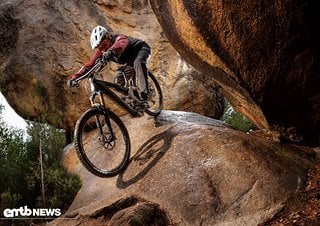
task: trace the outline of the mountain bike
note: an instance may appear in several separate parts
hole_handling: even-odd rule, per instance
[[[105,81],[95,78],[98,73],[105,65],[99,60],[90,70],[80,77],[69,81],[68,83],[70,87],[78,87],[82,80],[87,79],[90,86],[91,93],[89,97],[91,107],[81,115],[76,124],[74,134],[74,141],[76,152],[81,162],[87,170],[99,177],[112,177],[123,171],[129,163],[131,145],[129,134],[126,127],[122,121],[105,103],[104,97],[107,96],[135,117],[141,116],[145,112],[152,116],[157,116],[161,111],[163,107],[163,98],[161,88],[155,76],[148,70],[147,82],[148,92],[148,97],[147,102],[140,101],[137,95],[137,87],[135,84],[135,71],[131,66],[127,65],[120,67],[117,71],[117,75],[114,82]]]

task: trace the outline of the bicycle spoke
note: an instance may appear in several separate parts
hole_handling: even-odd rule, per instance
[[[118,171],[128,161],[129,157],[128,155],[130,146],[127,132],[124,128],[123,124],[117,121],[113,118],[110,118],[110,127],[106,120],[105,115],[101,112],[93,112],[83,119],[81,127],[79,125],[79,138],[78,136],[79,144],[79,154],[85,164],[84,164],[91,172],[99,174],[99,176],[108,176],[112,172]]]

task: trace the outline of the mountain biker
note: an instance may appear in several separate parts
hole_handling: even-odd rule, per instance
[[[136,81],[138,89],[139,99],[144,102],[147,100],[148,91],[147,90],[147,68],[146,66],[147,60],[151,52],[150,46],[144,41],[140,39],[131,37],[125,35],[119,34],[112,34],[109,30],[102,26],[99,25],[92,30],[90,40],[91,46],[95,51],[89,62],[85,63],[78,72],[72,75],[70,79],[75,79],[83,75],[95,65],[97,59],[101,59],[105,63],[111,61],[121,64],[126,64],[131,66],[134,68],[136,75]]]

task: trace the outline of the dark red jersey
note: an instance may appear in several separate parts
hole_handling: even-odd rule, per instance
[[[111,39],[107,39],[103,40],[101,44],[97,48],[91,58],[89,62],[85,63],[83,67],[76,73],[72,75],[72,80],[82,75],[92,67],[93,67],[95,63],[98,59],[102,57],[103,53],[109,50],[114,52],[114,56],[111,60],[120,64],[132,64],[136,57],[138,53],[142,48],[150,52],[150,48],[148,44],[142,40],[136,38],[128,37],[129,36],[115,34],[111,36]]]

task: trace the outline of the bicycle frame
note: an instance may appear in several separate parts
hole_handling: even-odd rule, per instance
[[[148,87],[148,97],[147,102],[141,101],[137,94],[138,88],[134,85],[135,77],[133,68],[124,67],[117,70],[117,76],[115,82],[110,82],[97,79],[95,75],[104,67],[105,63],[98,61],[95,65],[84,74],[77,78],[69,80],[67,84],[70,87],[78,87],[82,80],[87,79],[89,86],[90,84],[89,99],[92,107],[85,111],[79,118],[76,123],[74,132],[75,148],[80,160],[84,167],[94,174],[101,177],[111,177],[116,175],[123,171],[129,163],[131,146],[129,133],[125,125],[119,117],[106,104],[104,100],[104,94],[133,116],[141,116],[145,113],[155,117],[159,115],[163,106],[163,100],[161,88],[158,82],[152,73],[148,71],[148,80],[150,77],[151,84],[147,83]],[[93,151],[95,153],[101,152],[101,156],[109,159],[108,155],[117,155],[116,159],[110,158],[111,164],[101,164],[100,159],[96,160],[96,154],[91,155]],[[92,133],[92,137],[87,136],[88,132]],[[90,138],[89,146],[86,139]],[[90,141],[94,146],[94,150],[92,147]],[[121,76],[120,72],[122,72],[123,78]]]
[[[113,91],[110,89],[113,88],[124,95],[129,94],[130,90],[130,86],[129,88],[121,86],[117,84],[101,80],[96,79],[92,77],[88,79],[90,84],[91,90],[91,94],[89,98],[92,106],[96,106],[95,100],[96,96],[99,96],[100,103],[104,108],[109,109],[109,108],[105,106],[105,103],[103,95],[104,94],[111,98],[113,100],[126,110],[133,116],[140,116],[140,113],[129,105],[129,104],[120,97]]]
[[[82,76],[78,78],[73,81],[75,86],[78,86],[81,81],[85,78],[88,78],[89,84],[90,84],[91,94],[89,98],[92,107],[97,106],[97,104],[95,101],[95,96],[99,96],[100,103],[103,107],[105,109],[109,110],[109,109],[106,105],[105,107],[105,102],[103,98],[103,94],[107,95],[108,96],[126,110],[133,116],[139,116],[142,114],[136,110],[132,107],[124,100],[120,97],[113,91],[112,92],[111,87],[125,95],[129,95],[132,99],[136,99],[133,94],[133,90],[134,90],[133,86],[130,86],[126,87],[113,83],[101,80],[99,80],[94,77],[96,72],[103,68],[104,64],[100,61],[86,73]]]

